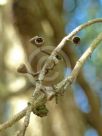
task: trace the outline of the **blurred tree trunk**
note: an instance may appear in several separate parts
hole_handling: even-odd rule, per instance
[[[0,6],[0,95],[5,94],[5,91],[3,90],[6,90],[6,85],[5,87],[6,81],[6,77],[5,79],[6,73],[6,71],[4,59],[6,53],[4,52],[6,52],[6,48],[5,43],[6,42],[5,37],[4,22],[4,7]],[[7,116],[5,112],[6,110],[7,103],[5,101],[1,100],[0,101],[0,123],[3,123],[5,121],[5,117]],[[5,132],[1,132],[1,134],[0,136],[2,135],[3,136],[7,135],[7,133]]]
[[[64,36],[64,27],[62,9],[63,4],[62,6],[63,1],[61,0],[56,0],[56,4],[50,0],[41,0],[43,1],[37,0],[30,0],[25,2],[25,0],[15,0],[13,4],[13,11],[15,22],[16,25],[20,34],[24,47],[25,50],[28,56],[29,56],[34,49],[34,46],[32,49],[31,45],[28,42],[29,39],[36,35],[40,35],[44,37],[46,41],[46,45],[51,45],[56,46],[61,40]],[[67,93],[63,97],[59,98],[58,103],[59,104],[55,104],[55,101],[50,102],[48,105],[49,113],[47,118],[41,119],[42,125],[42,132],[43,136],[58,136],[71,136],[82,136],[84,133],[85,127],[86,125],[80,113],[76,107],[74,100],[72,91],[69,89]],[[64,73],[61,71],[64,71],[63,66],[62,69],[60,63],[58,67],[58,68],[60,75],[60,80],[64,77]],[[67,46],[63,48],[65,52],[67,53],[70,51],[67,51]],[[39,60],[40,55],[39,53],[38,60],[33,60],[32,63]],[[50,84],[54,83],[56,81],[51,81]],[[33,67],[35,67],[35,64],[33,64]]]
[[[9,78],[10,74],[12,75],[14,74],[10,73],[9,69],[6,63],[6,62],[10,61],[5,59],[9,59],[6,56],[9,49],[9,44],[12,48],[11,42],[12,43],[13,40],[12,37],[9,36],[9,29],[6,29],[13,25],[12,23],[11,14],[11,6],[10,8],[11,3],[10,3],[6,5],[0,5],[0,124],[1,124],[6,121],[8,120],[11,115],[11,113],[9,113],[13,110],[11,110],[11,106],[10,102],[6,99],[2,99],[9,94],[10,89],[9,91],[8,86],[10,80]],[[15,132],[18,126],[16,124],[15,127],[11,128],[11,131],[8,130],[0,132],[0,136],[8,136],[12,134],[14,132]]]

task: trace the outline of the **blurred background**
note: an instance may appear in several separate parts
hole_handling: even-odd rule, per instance
[[[45,46],[51,46],[56,47],[63,37],[71,32],[74,28],[83,23],[95,18],[102,18],[102,0],[37,0],[0,0],[0,124],[8,120],[15,114],[22,110],[26,106],[29,99],[35,87],[32,79],[29,75],[17,73],[17,69],[20,64],[24,63],[34,71],[38,71],[38,63],[44,62],[40,61],[42,57],[46,60],[47,56],[40,52],[29,61],[29,57],[38,48],[32,45],[29,41],[34,36],[38,35],[43,37],[45,41]],[[47,103],[47,107],[49,111],[48,116],[41,118],[33,114],[31,116],[30,124],[27,130],[26,136],[92,136],[102,136],[102,70],[102,54],[101,56],[102,48],[101,44],[94,52],[88,60],[84,66],[78,77],[76,82],[67,90],[65,94],[58,99],[58,104],[53,100]],[[68,61],[68,66],[62,61],[54,71],[60,73],[57,77],[48,81],[46,80],[43,84],[51,85],[62,80],[66,76],[70,74],[77,60],[89,46],[92,41],[102,30],[102,23],[98,24],[95,24],[78,33],[81,40],[80,45],[77,46],[73,44],[66,44],[63,51],[67,57]],[[1,132],[0,131],[0,136],[13,136],[20,129],[23,122],[23,119],[22,119],[11,127]]]

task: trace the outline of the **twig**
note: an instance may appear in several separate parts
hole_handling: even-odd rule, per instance
[[[13,125],[18,121],[25,116],[27,110],[27,106],[25,109],[18,113],[19,114],[14,115],[14,117],[11,117],[13,118],[8,121],[0,125],[0,131],[2,131],[7,128],[11,127]]]
[[[63,87],[64,89],[64,86],[66,91],[66,87],[68,87],[71,83],[72,85],[72,83],[77,77],[77,76],[79,73],[82,67],[88,58],[90,57],[94,50],[99,44],[102,40],[102,33],[100,33],[97,37],[97,39],[96,37],[90,46],[80,58],[76,63],[76,64],[70,76],[66,77],[64,80],[57,84],[57,90],[58,88],[57,92],[58,91]]]
[[[21,130],[17,133],[17,136],[24,136],[27,128],[29,124],[30,119],[30,115],[32,111],[33,107],[36,108],[36,104],[42,103],[42,106],[47,100],[45,94],[40,91],[42,87],[43,86],[38,83],[36,83],[36,87],[31,98],[30,97],[30,101],[28,103],[28,107],[27,108],[25,117],[23,126]]]
[[[31,98],[27,108],[25,112],[26,112],[25,118],[22,130],[19,132],[19,136],[24,136],[26,129],[28,126],[30,118],[30,116],[34,103],[36,103],[37,100],[40,100],[38,101],[39,103],[45,98],[41,99],[37,99],[42,96],[41,91],[40,91],[42,87],[42,82],[44,79],[46,74],[46,70],[49,66],[51,62],[55,62],[56,64],[56,56],[60,51],[68,40],[72,40],[70,39],[74,37],[73,36],[81,30],[95,23],[102,22],[102,19],[96,19],[89,21],[89,22],[82,25],[81,25],[72,31],[68,36],[64,37],[60,43],[54,50],[51,54],[50,58],[49,56],[41,71],[38,77],[38,81],[40,81],[36,83],[36,87],[34,91],[33,96]],[[102,34],[100,34],[97,38],[92,44],[93,46],[91,47],[93,47],[90,51],[90,47],[88,50],[89,50],[87,55],[87,52],[84,53],[86,54],[82,56],[77,63],[71,75],[71,78],[69,78],[69,77],[62,82],[62,86],[61,86],[62,88],[63,84],[64,83],[64,86],[67,82],[67,86],[69,83],[70,85],[72,81],[73,83],[73,79],[74,81],[76,77],[84,63],[88,57],[93,51],[96,47],[96,46],[100,41],[101,39],[102,41]],[[44,97],[47,95],[43,94],[43,98]],[[25,114],[24,112],[23,116]],[[2,127],[1,131],[3,129]]]
[[[81,68],[85,62],[92,53],[94,50],[102,40],[102,32],[92,43],[91,45],[82,56],[77,62],[77,63],[74,68],[70,77],[71,78],[68,77],[58,84],[57,87],[58,90],[57,91],[61,89],[61,88],[67,84],[67,88],[68,86],[72,81],[73,83],[73,80],[75,80]],[[24,117],[27,111],[27,108],[26,108],[20,112],[16,115],[9,121],[8,121],[2,125],[0,127],[0,131],[12,126],[12,125],[23,117]],[[36,98],[37,100],[38,98],[38,94]],[[41,100],[41,99],[37,102],[39,103]],[[70,79],[72,80],[69,80]]]
[[[97,38],[93,41],[91,45],[82,56],[77,62],[71,74],[71,76],[66,78],[57,85],[57,91],[61,91],[59,90],[66,85],[67,85],[68,88],[68,84],[69,86],[71,82],[72,83],[76,78],[81,68],[85,62],[92,53],[94,50],[99,44],[102,40],[102,33],[100,34],[99,34]],[[0,131],[1,131],[7,128],[12,126],[12,125],[18,121],[23,117],[25,116],[27,110],[27,106],[26,108],[13,117],[12,119],[6,122],[0,126]],[[41,102],[41,98],[40,100],[38,96],[38,93],[36,98],[37,100],[39,99],[39,101],[37,103]],[[39,96],[41,95],[40,93]],[[44,96],[43,94],[43,96],[42,99]]]
[[[13,125],[22,118],[26,115],[27,110],[28,106],[25,108],[20,112],[15,115],[13,116],[15,117],[11,117],[13,118],[8,121],[0,125],[0,132],[7,128],[11,127]],[[39,93],[38,91],[35,95],[35,100],[36,100],[33,104],[32,109],[33,107],[33,112],[34,110],[36,114],[36,106],[37,108],[40,104],[44,104],[46,101],[44,94],[43,92],[42,94],[41,90]],[[28,103],[28,105],[29,105],[29,104]]]
[[[59,42],[59,38],[60,40],[65,34],[63,30],[64,30],[64,24],[62,18],[61,20],[61,16],[57,11],[54,5],[55,4],[50,4],[49,8],[48,6],[49,2],[48,0],[42,0],[44,1],[40,4],[43,5],[43,9],[45,13],[46,17],[53,29],[54,33],[53,38],[55,42]],[[85,81],[87,80],[85,79],[82,71],[81,70],[77,79],[78,84],[80,85],[85,93],[86,97],[87,96],[91,109],[92,113],[90,114],[90,118],[92,118],[92,116],[94,113],[98,113],[95,115],[98,116],[98,114],[100,111],[100,102],[97,95],[96,94],[95,88],[92,88],[89,83],[89,82]],[[70,45],[70,43],[66,44],[67,46],[64,46],[63,51],[65,52],[69,59],[71,66],[72,70],[73,69],[75,64],[77,60],[77,55],[73,49],[69,46],[67,45]],[[98,122],[98,118],[94,117],[95,121],[90,125],[94,126],[94,124],[98,125],[97,126],[95,129],[99,130],[97,128],[99,127],[99,123],[95,123]],[[55,16],[53,16],[53,13],[54,13]],[[51,9],[53,9],[53,12],[52,11]],[[99,131],[98,131],[99,133],[101,132]],[[102,133],[100,134],[101,136],[102,134]],[[38,3],[39,5],[39,2]]]
[[[72,40],[70,39],[78,32],[84,28],[91,25],[92,24],[96,23],[97,22],[102,22],[102,19],[94,19],[96,20],[92,20],[87,23],[86,23],[82,25],[81,25],[72,31],[69,35],[64,38],[63,39],[60,43],[54,50],[51,54],[50,58],[49,56],[48,59],[44,65],[38,77],[39,83],[40,84],[36,84],[36,86],[35,90],[38,91],[42,90],[40,89],[42,88],[37,87],[37,85],[40,86],[42,85],[42,81],[44,80],[46,73],[46,71],[51,62],[54,61],[55,63],[56,57],[56,56],[60,51],[68,40]],[[31,109],[34,100],[32,101],[31,102],[31,106],[30,104],[28,108],[29,114],[29,120],[28,117],[28,113],[27,111],[25,118],[24,123],[23,127],[24,126],[23,128],[27,125],[24,125],[27,124],[28,126],[29,123],[31,110],[32,108]],[[24,131],[27,129],[23,129],[19,132],[21,133],[21,136],[24,136]],[[26,120],[28,120],[28,123],[26,123]],[[34,92],[33,95],[34,97]],[[20,136],[19,134],[18,136]]]
[[[55,4],[50,4],[49,8],[48,5],[48,0],[43,0],[43,2],[41,4],[43,5],[44,9],[43,9],[45,13],[46,17],[48,20],[54,31],[54,35],[53,36],[54,40],[58,42],[58,40],[62,38],[64,35],[64,28],[63,19],[62,21],[61,16],[57,11],[54,5]],[[84,77],[83,73],[81,70],[80,73],[77,79],[77,81],[82,88],[86,95],[88,99],[92,112],[92,114],[90,114],[90,119],[93,113],[94,114],[95,112],[98,113],[100,112],[100,103],[98,97],[95,93],[97,91],[93,90],[96,88],[92,88],[89,84]],[[73,49],[69,46],[67,45],[70,45],[70,43],[66,44],[67,46],[64,46],[63,50],[66,54],[68,56],[71,66],[72,70],[73,69],[75,64],[77,60],[76,57],[77,59],[77,55]],[[95,118],[95,121],[93,125],[92,123],[92,126],[94,126],[94,124],[99,121],[97,120],[99,119]],[[97,123],[97,127],[100,125]],[[54,12],[55,16],[53,16],[53,14]],[[53,10],[53,13],[52,10],[50,9],[54,9]],[[98,115],[99,114],[95,115],[98,116]],[[102,133],[100,134],[101,136],[102,134]]]
[[[43,80],[44,80],[46,72],[47,67],[50,65],[51,61],[56,61],[54,60],[55,58],[55,57],[58,53],[58,52],[62,51],[61,50],[67,42],[67,41],[72,40],[70,39],[74,37],[72,36],[75,36],[78,32],[87,27],[95,23],[102,23],[102,19],[100,18],[98,19],[94,19],[90,21],[89,21],[86,23],[79,26],[71,32],[68,36],[64,37],[60,43],[59,44],[54,50],[48,58],[48,59],[42,69],[38,78],[41,83]]]

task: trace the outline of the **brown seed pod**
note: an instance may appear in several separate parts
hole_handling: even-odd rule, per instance
[[[27,68],[25,64],[21,64],[17,69],[17,72],[22,73],[28,73],[28,72]]]
[[[75,35],[72,39],[72,42],[77,45],[80,43],[80,37],[76,36]]]
[[[42,37],[36,36],[32,38],[31,37],[30,42],[34,45],[38,46],[36,47],[41,47],[44,43],[44,39]]]

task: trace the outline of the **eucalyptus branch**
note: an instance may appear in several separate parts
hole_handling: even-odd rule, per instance
[[[8,121],[7,121],[4,123],[0,125],[0,132],[6,129],[7,128],[11,127],[13,125],[22,118],[24,117],[27,111],[27,107],[25,108],[20,112],[15,115]],[[33,112],[36,114],[37,114],[36,111],[36,107],[38,107],[38,106],[43,104],[46,103],[46,99],[43,92],[39,92],[39,95],[38,93],[36,97],[37,101],[36,99],[35,103],[33,103],[33,107],[31,108],[33,108]],[[54,89],[51,87],[45,87],[47,88],[43,87],[44,91],[47,90],[48,95],[47,95],[49,99],[50,97],[48,96],[53,96],[55,94],[52,90]]]
[[[65,78],[65,79],[58,84],[57,83],[56,89],[57,89],[56,91],[58,92],[62,90],[60,89],[65,87],[65,86],[67,87],[75,80],[83,65],[93,52],[94,50],[99,44],[102,40],[102,33],[100,34],[99,34],[95,40],[94,40],[90,46],[81,57],[77,62],[70,76],[70,77]],[[17,114],[10,120],[6,122],[0,126],[0,131],[1,131],[9,127],[10,127],[15,123],[25,116],[27,110],[27,106],[26,108]],[[52,88],[47,87],[46,89],[48,89],[48,90],[45,91],[48,91],[49,90],[50,93],[50,89],[52,92]],[[53,92],[52,95],[49,96],[52,97],[54,95]],[[42,101],[40,100],[37,102],[39,103]],[[33,107],[34,109],[34,104]],[[38,97],[37,98],[38,100]]]
[[[26,109],[25,109],[21,112],[17,114],[14,118],[9,121],[5,123],[0,126],[0,131],[6,128],[11,126],[14,123],[19,120],[24,116],[25,116],[24,123],[22,128],[17,135],[18,136],[24,136],[27,128],[29,124],[30,119],[30,115],[34,107],[35,110],[36,108],[36,103],[43,104],[41,103],[45,104],[47,101],[46,96],[47,98],[49,94],[54,96],[54,93],[50,94],[52,93],[48,93],[48,91],[51,92],[53,89],[55,92],[56,95],[56,90],[57,88],[57,92],[61,90],[61,88],[66,87],[67,87],[72,84],[72,83],[76,78],[79,73],[81,68],[85,62],[92,53],[102,39],[102,33],[93,41],[91,45],[87,50],[77,62],[71,74],[71,76],[66,78],[58,84],[57,84],[56,88],[46,88],[46,90],[42,92],[42,88],[44,88],[42,84],[42,82],[44,79],[46,75],[46,71],[49,72],[49,67],[51,63],[57,64],[59,61],[57,57],[56,56],[61,50],[63,47],[67,42],[67,41],[72,40],[73,36],[74,36],[81,30],[95,23],[99,23],[102,22],[102,19],[94,19],[86,23],[79,26],[71,32],[68,36],[64,37],[57,47],[56,47],[48,58],[43,67],[38,76],[38,82],[37,80],[35,89]],[[23,70],[25,70],[24,68]]]
[[[30,120],[30,116],[32,111],[33,111],[33,107],[34,108],[36,109],[37,105],[36,107],[37,103],[39,106],[39,104],[44,105],[45,104],[47,100],[46,99],[46,95],[45,94],[41,92],[41,88],[42,86],[37,83],[36,82],[36,87],[32,96],[30,99],[30,102],[29,100],[28,104],[25,116],[24,123],[21,129],[17,134],[17,136],[24,136],[27,128],[29,124]]]
[[[57,84],[57,87],[56,85],[57,92],[61,90],[61,88],[64,88],[66,91],[66,87],[67,87],[73,83],[73,82],[77,77],[82,67],[86,61],[91,55],[95,49],[99,44],[102,40],[102,33],[100,33],[93,41],[90,46],[84,53],[76,63],[76,64],[70,76],[66,77],[64,80]]]
[[[46,72],[47,67],[49,66],[52,61],[55,61],[55,57],[61,50],[67,42],[68,41],[72,39],[73,37],[74,36],[80,31],[85,28],[93,24],[98,23],[102,23],[102,19],[100,18],[98,19],[94,19],[90,21],[88,21],[88,22],[77,27],[70,33],[62,39],[62,40],[59,44],[54,50],[51,54],[50,56],[43,67],[41,71],[39,76],[39,80],[40,82],[44,80]]]
[[[6,129],[7,128],[11,127],[13,125],[18,121],[25,116],[27,110],[27,106],[25,109],[15,115],[14,114],[14,118],[13,116],[9,121],[7,121],[4,123],[0,125],[0,132]]]
[[[65,78],[65,84],[68,80],[70,82],[68,82],[69,84],[68,85],[72,84],[73,81],[77,76],[80,70],[84,63],[87,59],[88,57],[93,51],[96,46],[100,41],[101,39],[102,41],[102,37],[100,36],[102,36],[100,33],[99,37],[97,37],[95,41],[93,41],[91,50],[90,47],[87,54],[86,51],[84,55],[82,55],[82,56],[78,61],[71,75],[71,77],[69,80],[69,76],[66,80]],[[38,78],[40,82],[39,81],[39,85],[37,82],[35,91],[33,94],[34,97],[35,92],[38,92],[40,91],[42,86],[42,82],[44,79],[46,71],[51,62],[51,61],[55,61],[56,57],[57,54],[64,45],[64,44],[66,41],[65,37],[62,41],[63,41],[61,45],[59,44],[57,48],[56,46],[56,48],[52,53],[50,57],[48,59],[41,71]],[[25,119],[23,128],[26,128],[24,129],[21,130],[23,131],[20,131],[21,133],[22,134],[17,136],[24,136],[25,132],[25,131],[27,127],[25,126],[28,126],[30,118],[30,116],[32,109],[32,105],[34,101],[34,100],[33,98],[31,102],[30,102],[31,104],[28,108]],[[90,23],[90,22],[83,25],[81,27],[77,27],[79,28],[74,30],[77,30],[72,32],[74,33],[70,34],[69,39],[69,41],[71,37],[75,35],[74,34],[77,32],[75,31],[80,31],[81,29],[82,28],[83,28],[90,25],[91,24],[92,24],[92,22]],[[26,121],[26,120],[28,120],[27,124]],[[94,22],[96,22],[95,20]],[[58,49],[59,49],[58,51],[57,49]],[[56,49],[57,51],[56,53]],[[68,36],[67,37],[68,39]]]

